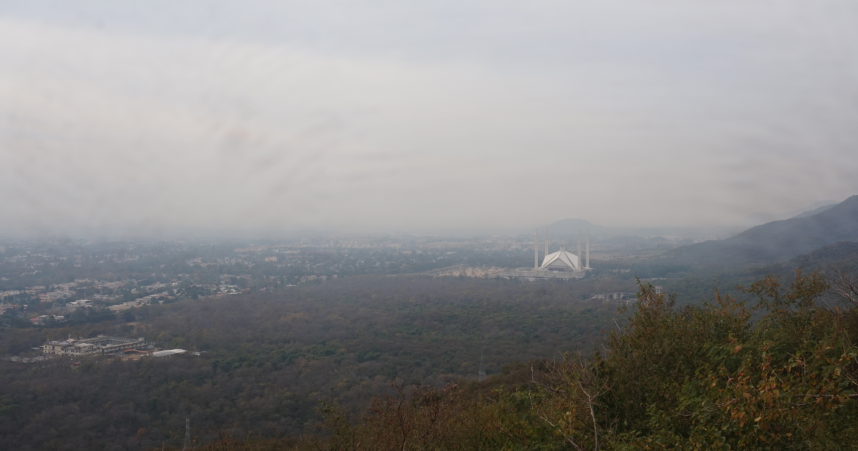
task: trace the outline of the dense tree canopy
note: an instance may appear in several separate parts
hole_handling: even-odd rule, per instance
[[[465,389],[479,394],[465,395],[457,386],[439,390],[414,388],[410,397],[405,393],[376,399],[360,422],[352,424],[337,409],[329,409],[329,439],[308,438],[297,448],[338,450],[449,449],[564,449],[644,450],[665,449],[850,449],[858,446],[858,307],[856,284],[846,277],[834,281],[834,290],[829,290],[829,281],[817,274],[805,276],[799,272],[788,288],[770,276],[740,290],[751,302],[716,293],[713,302],[698,306],[676,307],[673,297],[657,293],[652,286],[642,285],[639,304],[626,325],[610,332],[605,350],[590,357],[570,355],[558,363],[533,362],[529,380],[514,382],[513,390],[501,390],[504,374],[482,384],[496,388],[490,394],[476,385]]]
[[[481,355],[486,373],[497,374],[506,363],[553,355],[576,346],[591,348],[617,311],[615,305],[581,300],[602,289],[601,282],[532,284],[508,281],[449,278],[368,276],[298,287],[279,292],[184,300],[172,304],[135,309],[133,323],[122,319],[49,328],[0,330],[0,351],[18,354],[49,339],[107,334],[148,338],[162,347],[199,351],[200,355],[134,361],[84,360],[76,366],[65,360],[40,363],[0,362],[0,397],[5,414],[0,416],[0,449],[143,449],[181,443],[186,417],[190,418],[194,437],[204,443],[228,432],[241,439],[250,433],[265,437],[302,434],[318,423],[320,402],[335,403],[345,412],[357,412],[375,397],[391,392],[390,382],[438,387],[478,378]]]
[[[369,278],[302,288],[288,294],[264,294],[185,301],[140,312],[137,323],[82,324],[75,330],[85,335],[118,329],[143,334],[165,345],[203,351],[202,355],[131,362],[97,360],[35,367],[3,363],[0,390],[0,425],[4,447],[11,449],[182,449],[185,417],[191,419],[193,447],[256,450],[553,449],[640,450],[657,449],[843,449],[858,443],[858,287],[847,275],[798,274],[785,286],[773,275],[700,305],[682,304],[648,284],[639,284],[639,299],[624,316],[614,317],[615,306],[581,301],[599,288],[598,282],[530,284],[501,281],[413,278]],[[2,345],[10,349],[40,338],[30,329],[27,335],[3,336]],[[483,350],[488,377],[479,383],[475,350]],[[597,347],[600,328],[612,329]],[[52,334],[65,333],[63,329],[44,330]]]

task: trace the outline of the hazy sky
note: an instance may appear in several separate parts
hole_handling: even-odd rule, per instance
[[[164,230],[176,227],[245,228],[344,227],[429,229],[534,226],[576,216],[604,225],[735,225],[750,213],[791,211],[822,199],[842,200],[858,191],[858,4],[854,0],[500,1],[146,1],[0,0],[0,227],[4,232],[91,227],[107,230]]]

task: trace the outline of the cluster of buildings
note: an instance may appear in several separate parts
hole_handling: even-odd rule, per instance
[[[128,301],[115,305],[109,306],[108,309],[113,312],[117,312],[131,309],[132,308],[138,308],[150,304],[150,300],[141,298],[133,301]]]
[[[4,314],[7,310],[20,308],[20,304],[4,303],[0,303],[0,315]]]
[[[81,286],[95,283],[96,281],[89,279],[78,279],[73,282],[69,282],[56,284],[49,286],[32,286],[23,291],[17,290],[12,290],[0,292],[0,299],[7,296],[16,296],[25,292],[33,296],[37,296],[41,302],[45,302],[49,303],[69,298],[75,295],[75,289]]]
[[[29,287],[25,290],[12,290],[0,291],[0,300],[7,298],[13,298],[24,293],[39,297],[42,302],[50,302],[67,298],[74,294],[68,289],[68,284],[60,284],[66,287],[59,287],[52,291],[48,291],[46,286],[35,286]]]
[[[114,312],[124,311],[133,308],[138,308],[146,305],[150,305],[154,300],[162,303],[166,300],[171,299],[175,299],[175,296],[172,296],[167,292],[151,294],[131,301],[124,302],[116,305],[109,306],[108,309]]]
[[[65,316],[57,315],[41,315],[30,319],[30,322],[34,325],[43,325],[51,321],[58,322],[62,322],[66,321]]]
[[[16,296],[22,293],[22,291],[18,290],[7,290],[3,291],[0,291],[0,300],[5,299],[3,298],[9,297]]]
[[[609,293],[603,293],[595,294],[590,298],[593,300],[601,300],[605,302],[616,301],[622,301],[629,302],[637,300],[637,294],[632,292],[611,292]]]
[[[66,299],[74,295],[74,293],[71,288],[74,285],[66,283],[67,284],[59,284],[63,286],[55,286],[54,291],[46,292],[38,294],[41,302],[52,302],[61,300]]]
[[[89,308],[93,307],[93,303],[91,300],[81,299],[82,300],[77,300],[67,303],[66,307],[73,310],[79,308]]]
[[[493,267],[470,267],[463,264],[440,268],[419,273],[422,275],[430,275],[436,277],[442,277],[447,276],[458,277],[489,278],[506,271],[504,269]]]
[[[7,297],[12,299],[27,292],[30,296],[38,297],[41,302],[46,303],[51,303],[64,300],[73,297],[77,295],[76,289],[83,287],[91,287],[97,290],[108,289],[112,291],[117,290],[125,285],[125,282],[105,282],[89,279],[77,279],[73,282],[61,283],[48,286],[30,286],[23,290],[12,290],[0,291],[0,301]],[[108,295],[94,294],[91,298],[101,301],[109,301],[120,297],[115,295]]]
[[[44,354],[49,355],[71,356],[75,357],[107,355],[120,353],[129,350],[137,350],[153,346],[145,341],[143,337],[134,339],[100,335],[94,338],[82,339],[70,339],[59,341],[49,341],[41,347]]]
[[[66,340],[50,341],[41,346],[43,358],[49,358],[59,356],[71,357],[128,356],[133,359],[143,356],[160,357],[167,357],[188,353],[183,349],[156,350],[153,343],[146,342],[144,338],[128,338],[99,335],[97,337],[84,339],[74,339],[70,338]],[[192,355],[198,355],[201,353],[197,352]],[[24,361],[18,359],[14,361]],[[37,358],[31,360],[36,361]]]
[[[317,281],[321,281],[323,282],[327,280],[329,276],[323,275],[318,276],[316,275],[308,275],[306,276],[301,276],[299,280],[301,284],[302,283]],[[329,277],[332,279],[337,279],[337,275],[333,275]]]

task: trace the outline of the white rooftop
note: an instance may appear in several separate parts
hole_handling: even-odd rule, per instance
[[[171,350],[165,350],[153,352],[152,355],[154,357],[163,357],[172,356],[172,355],[185,353],[188,351],[181,349],[173,349]]]
[[[580,261],[578,256],[564,250],[560,250],[546,256],[543,261],[540,269],[561,269],[577,271],[581,270]]]

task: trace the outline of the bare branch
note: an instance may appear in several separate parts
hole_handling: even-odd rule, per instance
[[[841,268],[836,266],[832,266],[831,269],[835,276],[825,276],[831,288],[832,293],[840,299],[849,303],[854,306],[858,306],[858,280],[855,279],[853,275],[848,274]]]

